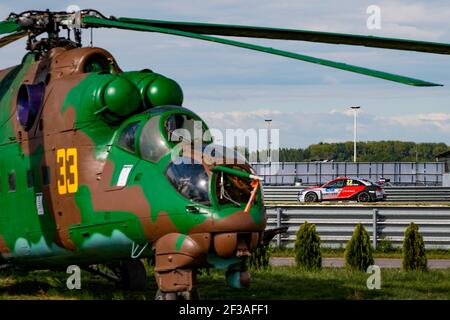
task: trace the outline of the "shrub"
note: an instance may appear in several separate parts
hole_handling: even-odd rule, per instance
[[[310,224],[306,221],[302,225],[297,233],[295,245],[294,249],[296,262],[298,267],[302,268],[309,271],[314,270],[320,270],[322,266],[322,258],[320,244],[320,237],[317,232],[314,224]]]
[[[266,246],[261,246],[257,248],[252,252],[251,256],[247,258],[246,262],[247,266],[250,270],[266,270],[270,268],[270,264],[269,263],[271,255],[272,257],[273,248],[268,245]]]
[[[403,263],[402,261],[403,270],[408,271],[416,270],[427,271],[427,259],[426,255],[424,242],[422,237],[419,232],[419,229],[417,225],[413,223],[411,223],[406,230],[402,249]]]
[[[386,253],[393,251],[392,241],[386,238],[383,239],[379,241],[377,248],[377,251],[381,252]]]
[[[347,267],[354,270],[366,271],[367,267],[374,264],[373,249],[370,242],[370,238],[367,232],[361,223],[357,224],[353,233],[352,237],[346,246],[345,253],[345,258]]]

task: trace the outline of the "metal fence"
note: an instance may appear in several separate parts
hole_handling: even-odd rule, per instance
[[[369,234],[375,249],[383,241],[391,243],[394,248],[402,245],[405,229],[412,222],[416,223],[424,239],[426,248],[433,249],[450,249],[450,207],[440,207],[436,206],[424,207],[412,207],[400,206],[396,207],[342,206],[277,206],[266,208],[268,217],[268,227],[288,227],[287,233],[275,236],[274,243],[278,246],[293,246],[298,228],[306,221],[315,224],[321,239],[322,246],[335,248],[344,247],[351,237],[357,223],[362,223]]]
[[[355,163],[351,162],[274,162],[272,163],[251,163],[258,175],[264,179],[263,183],[266,185],[293,185],[301,180],[303,184],[308,185],[322,184],[337,177],[342,176],[365,178],[371,180],[377,180],[383,177],[391,180],[394,185],[409,185],[442,186],[442,178],[444,171],[444,162],[359,162]]]
[[[435,187],[430,186],[426,187],[384,187],[387,197],[387,201],[392,202],[450,202],[450,187]],[[292,186],[264,186],[264,200],[278,203],[298,201],[298,194],[306,187]]]

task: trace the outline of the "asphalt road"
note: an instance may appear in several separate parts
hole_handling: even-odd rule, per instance
[[[402,268],[402,259],[380,258],[375,259],[375,265],[377,265],[381,268]],[[428,259],[428,267],[431,269],[435,269],[450,268],[450,259]],[[271,265],[276,266],[288,266],[295,265],[294,258],[290,257],[273,257],[270,261]],[[322,263],[323,267],[343,267],[345,264],[345,260],[342,258],[323,258]]]

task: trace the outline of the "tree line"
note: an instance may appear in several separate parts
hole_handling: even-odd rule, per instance
[[[432,162],[436,160],[436,155],[449,150],[450,147],[444,143],[421,143],[398,141],[367,141],[367,142],[357,142],[357,158],[358,162],[388,162],[392,161],[411,162]],[[323,161],[353,161],[353,141],[339,143],[323,143],[313,144],[304,149],[300,148],[280,148],[278,151],[278,159],[282,162]],[[267,150],[259,151],[258,157],[258,161],[267,161]],[[276,159],[276,152],[272,150],[272,160]],[[246,151],[245,156],[250,156]],[[253,158],[256,154],[252,154]]]

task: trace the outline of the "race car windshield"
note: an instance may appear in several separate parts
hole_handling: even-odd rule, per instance
[[[167,168],[166,175],[170,182],[181,195],[195,202],[207,205],[211,204],[210,203],[208,192],[209,178],[203,165],[189,158],[181,158],[179,162],[175,163],[172,162]]]
[[[362,179],[358,181],[363,185],[370,186],[378,186],[378,184],[366,179]]]

